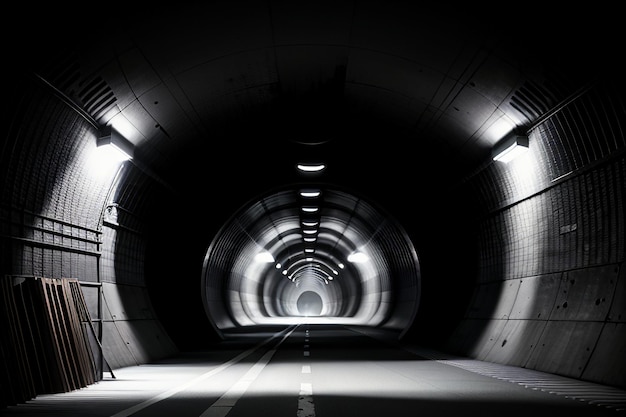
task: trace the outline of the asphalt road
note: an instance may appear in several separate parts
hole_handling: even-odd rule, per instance
[[[152,364],[122,368],[93,385],[67,393],[41,395],[26,403],[0,410],[1,416],[116,417],[251,417],[285,417],[474,416],[552,416],[582,417],[626,415],[623,407],[626,396],[623,391],[532,371],[460,358],[451,358],[414,347],[402,346],[393,340],[385,340],[371,331],[344,326],[301,324],[288,327],[268,328],[253,334],[233,334],[208,351],[190,352]]]

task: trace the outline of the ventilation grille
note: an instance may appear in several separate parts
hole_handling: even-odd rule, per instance
[[[527,122],[532,122],[548,112],[552,108],[557,104],[558,98],[547,89],[531,81],[527,81],[524,85],[515,92],[511,98],[510,105],[529,121]]]
[[[111,89],[106,82],[99,76],[89,80],[82,80],[79,84],[81,88],[78,93],[79,98],[85,111],[87,111],[96,121],[101,122],[102,117],[107,114],[108,111],[112,109],[116,102],[116,99]]]
[[[80,66],[76,61],[68,65],[61,65],[51,69],[47,73],[43,74],[45,79],[49,81],[52,85],[68,97],[73,102],[91,116],[94,120],[100,124],[105,124],[102,119],[108,112],[114,108],[117,100],[112,90],[105,80],[100,76],[88,77],[82,74]]]

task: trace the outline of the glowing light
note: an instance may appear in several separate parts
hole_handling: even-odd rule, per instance
[[[363,252],[357,251],[358,252],[354,252],[347,257],[349,258],[347,258],[349,262],[357,263],[361,263],[369,261],[369,257],[365,254]]]
[[[270,253],[266,251],[262,251],[262,252],[257,253],[254,258],[256,262],[262,262],[267,263],[274,262],[274,258]]]
[[[511,161],[527,151],[529,144],[527,136],[514,136],[509,139],[494,147],[494,151],[493,160],[507,163]]]
[[[320,197],[318,196],[322,193],[318,190],[304,190],[300,191],[300,193],[301,196],[307,198],[313,198]]]
[[[99,136],[97,139],[97,146],[102,149],[106,149],[106,152],[114,156],[116,151],[118,153],[114,158],[120,158],[124,160],[132,159],[134,151],[133,145],[122,135],[115,129],[110,126],[105,126],[100,129]]]
[[[307,172],[319,172],[325,169],[325,164],[298,164],[297,167],[300,171]]]
[[[103,177],[107,175],[110,175],[116,171],[124,161],[130,159],[115,147],[110,145],[106,146],[95,147],[91,153],[88,163],[90,171],[99,177]]]
[[[315,212],[319,209],[318,207],[308,206],[304,207],[302,207],[302,211],[310,213]]]

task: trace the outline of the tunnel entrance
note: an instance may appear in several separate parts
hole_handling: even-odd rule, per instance
[[[299,297],[297,301],[297,307],[300,314],[304,316],[318,316],[322,313],[323,303],[321,298],[316,292],[310,291],[304,291]]]
[[[300,323],[305,316],[308,322],[351,324],[362,326],[381,326],[402,334],[410,327],[415,317],[420,297],[420,265],[414,246],[403,228],[388,212],[368,201],[347,191],[313,183],[291,185],[254,198],[234,214],[213,239],[205,255],[202,276],[202,297],[207,316],[220,336],[231,329],[271,324],[285,324]]]

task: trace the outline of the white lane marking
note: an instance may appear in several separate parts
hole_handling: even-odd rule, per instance
[[[277,350],[273,349],[266,353],[254,366],[225,393],[204,412],[199,417],[215,416],[214,412],[209,410],[216,408],[227,413],[236,403],[245,392],[249,386],[256,378],[271,359]]]
[[[312,384],[310,383],[301,383],[300,391],[300,395],[303,396],[312,396],[313,393],[312,388]]]
[[[265,353],[258,362],[250,368],[242,378],[241,378],[225,393],[198,417],[222,417],[226,416],[245,392],[253,381],[257,378],[263,369],[269,362],[275,353],[278,347],[296,328],[287,333],[274,348]]]
[[[315,417],[315,409],[313,401],[313,392],[311,383],[301,383],[300,391],[299,395],[297,417]]]
[[[207,409],[202,415],[202,416],[207,417],[224,417],[230,412],[231,408],[232,407],[217,407],[213,408],[214,407]]]
[[[298,404],[297,417],[315,417],[315,410],[313,398],[313,392],[312,383],[308,382],[301,382],[298,400]],[[308,328],[305,332],[305,337],[304,352],[303,351],[304,356],[310,356],[309,347],[309,331]],[[301,373],[308,376],[302,378],[306,380],[310,380],[311,368],[310,364],[302,366]]]
[[[258,349],[263,346],[276,337],[276,335],[267,339],[255,346],[241,353],[234,358],[215,368],[191,380],[186,383],[171,389],[160,394],[145,401],[128,408],[112,415],[109,417],[127,417],[153,404],[165,399],[182,391],[199,382],[211,377],[243,359],[251,354]],[[294,328],[284,336],[280,343],[296,329]],[[211,417],[218,417],[216,414]]]

